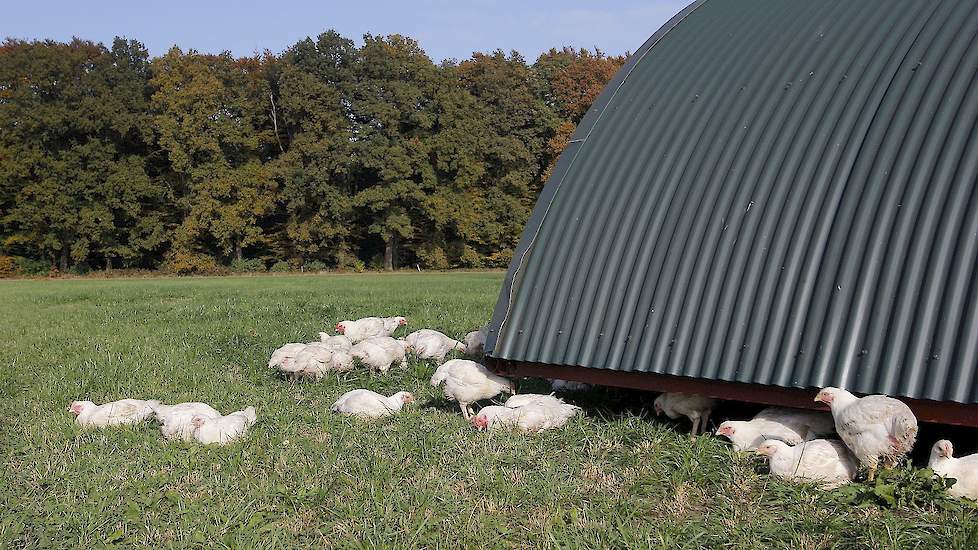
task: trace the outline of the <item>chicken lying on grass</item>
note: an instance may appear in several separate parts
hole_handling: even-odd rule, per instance
[[[67,410],[76,416],[75,420],[78,425],[84,427],[100,427],[122,425],[132,425],[145,421],[153,416],[160,401],[148,401],[132,399],[125,399],[98,405],[90,401],[75,401],[71,403]]]
[[[407,321],[405,317],[390,317],[386,318],[372,317],[368,317],[353,321],[348,320],[339,322],[334,326],[337,333],[342,334],[349,338],[354,344],[368,338],[379,336],[390,336],[401,326],[406,325]]]
[[[277,369],[284,373],[291,373],[295,371],[294,366],[294,362],[295,356],[306,348],[307,344],[303,343],[287,343],[276,349],[272,353],[268,362],[268,367]]]
[[[816,439],[792,446],[778,440],[768,439],[759,446],[755,452],[768,458],[771,474],[787,480],[798,482],[813,482],[825,488],[834,488],[849,482],[854,478],[858,470],[858,463],[843,442],[835,440]]]
[[[423,359],[433,359],[442,360],[453,350],[464,352],[466,351],[466,344],[453,339],[446,335],[438,331],[430,329],[422,329],[411,333],[405,337],[405,341],[417,357]]]
[[[524,433],[538,433],[545,430],[562,427],[581,410],[579,407],[565,403],[560,399],[549,395],[527,394],[511,396],[503,406],[488,406],[481,409],[470,421],[477,430],[516,429]]]
[[[912,449],[916,438],[918,428],[916,418],[906,404],[896,399],[881,395],[873,395],[860,398],[843,389],[830,387],[820,390],[814,401],[827,404],[831,411],[838,434],[860,462],[868,468],[868,480],[873,481],[878,466],[882,461],[883,467],[891,467]]]
[[[355,389],[344,394],[331,406],[331,412],[371,419],[389,416],[401,411],[402,407],[406,404],[414,402],[414,396],[410,393],[402,390],[388,397],[366,389]]]
[[[940,440],[933,445],[930,456],[928,466],[939,476],[956,480],[954,484],[948,489],[948,494],[952,496],[978,500],[978,454],[973,454],[957,458],[953,457],[954,448],[949,440]]]
[[[257,415],[254,407],[250,406],[245,409],[225,416],[193,415],[191,422],[193,429],[193,438],[200,443],[225,445],[243,437],[247,431],[256,421]]]
[[[276,366],[281,373],[287,376],[306,377],[320,379],[329,371],[344,372],[353,370],[353,358],[349,351],[322,342],[313,342],[303,345],[291,358],[274,365],[270,362],[270,366]],[[294,344],[287,344],[288,347]]]
[[[711,398],[693,394],[675,393],[664,393],[655,398],[654,405],[657,417],[664,413],[673,420],[683,417],[688,418],[692,423],[691,437],[695,437],[703,429],[707,426],[711,412],[716,406],[716,401]]]
[[[774,438],[781,440],[790,445],[797,445],[803,441],[833,434],[835,431],[832,416],[825,413],[773,407],[762,409],[751,421],[726,421],[720,424],[715,434],[729,438],[735,451],[754,451],[765,439]]]
[[[330,335],[324,332],[319,332],[320,342],[330,349],[348,351],[352,348],[353,344],[352,340],[348,337],[342,334],[334,335]]]
[[[437,387],[444,384],[444,394],[447,399],[458,402],[461,411],[466,420],[470,419],[472,415],[471,404],[485,399],[489,399],[503,393],[516,394],[515,383],[510,380],[494,374],[481,364],[468,360],[456,359],[446,362],[437,368],[430,381],[431,385]]]
[[[205,403],[193,402],[188,402],[172,405],[160,405],[156,407],[156,417],[161,427],[161,433],[165,439],[190,441],[194,440],[194,426],[192,422],[195,417],[218,418],[222,416],[220,412]]]

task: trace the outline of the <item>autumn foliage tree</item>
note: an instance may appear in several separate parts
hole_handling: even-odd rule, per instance
[[[560,122],[548,144],[548,155],[551,159],[546,172],[548,176],[560,153],[564,148],[588,109],[603,89],[625,62],[626,56],[607,56],[596,48],[594,52],[584,49],[578,50],[566,47],[561,50],[552,49],[539,57],[535,66],[537,74],[538,92],[547,104],[557,112]]]
[[[530,65],[518,52],[475,53],[468,59],[434,64],[416,41],[400,35],[364,37],[361,46],[331,30],[275,53],[241,58],[173,49],[153,60],[139,42],[117,38],[110,47],[77,38],[69,43],[8,40],[0,47],[0,255],[47,263],[59,269],[192,266],[188,271],[246,264],[263,268],[277,262],[341,267],[418,265],[429,268],[506,266],[551,167],[579,120],[625,59],[587,50],[550,50]]]
[[[167,54],[153,62],[153,76],[150,82],[154,89],[151,103],[152,119],[159,145],[169,160],[170,169],[166,176],[173,190],[181,221],[173,233],[174,253],[203,254],[242,260],[246,248],[260,248],[266,237],[260,222],[275,209],[276,184],[266,163],[273,158],[275,137],[270,127],[270,89],[262,74],[262,60],[255,58],[233,59],[229,54],[205,55],[191,51],[186,54],[174,47]]]

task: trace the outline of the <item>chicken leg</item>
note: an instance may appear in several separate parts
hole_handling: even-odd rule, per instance
[[[695,439],[700,425],[701,420],[699,416],[692,419],[692,429],[690,435],[691,439]]]
[[[460,401],[459,406],[460,408],[462,413],[465,420],[469,420],[471,416],[471,412],[469,410],[469,405],[466,403],[461,403]]]

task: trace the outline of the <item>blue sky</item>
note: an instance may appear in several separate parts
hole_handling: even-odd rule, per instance
[[[235,55],[248,55],[268,49],[276,53],[303,38],[333,28],[345,36],[359,40],[364,33],[381,34],[399,33],[415,38],[436,62],[446,58],[466,58],[474,51],[518,49],[531,62],[543,51],[556,46],[597,47],[612,55],[636,50],[657,28],[685,6],[689,0],[591,2],[574,0],[517,1],[461,0],[369,1],[246,1],[168,0],[149,2],[36,0],[12,2],[5,6],[0,35],[13,38],[69,40],[73,36],[110,43],[115,34],[141,40],[153,56],[163,53],[173,45],[214,53],[229,49]]]

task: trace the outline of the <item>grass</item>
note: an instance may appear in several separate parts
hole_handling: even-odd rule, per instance
[[[287,341],[307,341],[339,320],[370,315],[406,314],[411,329],[430,327],[460,336],[489,317],[502,279],[500,273],[467,273],[130,280],[26,281],[0,283],[0,407],[0,544],[12,547],[149,546],[403,548],[513,547],[808,548],[974,548],[978,542],[978,524],[972,506],[895,508],[853,507],[809,486],[788,485],[763,474],[754,458],[737,455],[715,437],[690,441],[683,429],[641,414],[648,395],[600,388],[581,398],[588,414],[563,429],[532,436],[475,433],[427,382],[435,365],[424,361],[380,376],[357,372],[316,382],[285,381],[265,367],[270,350]],[[102,402],[125,397],[156,398],[166,402],[205,401],[226,412],[257,405],[259,420],[245,441],[224,448],[163,441],[154,425],[83,432],[64,409],[75,398]],[[414,391],[419,402],[394,419],[371,423],[326,414],[327,407],[342,393],[359,386],[385,392]],[[520,390],[545,388],[540,382],[523,382]]]

